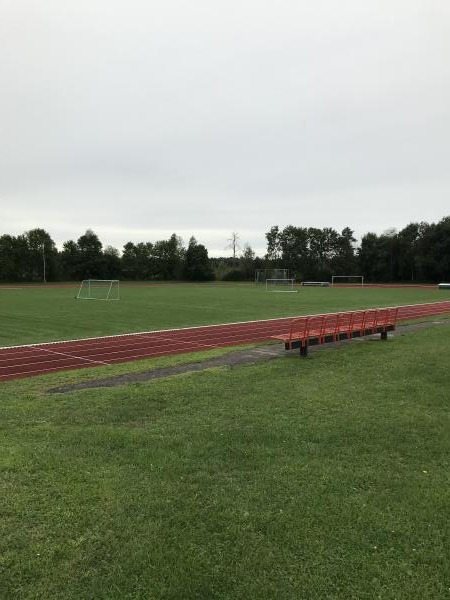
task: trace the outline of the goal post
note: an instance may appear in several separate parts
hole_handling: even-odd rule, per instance
[[[331,284],[332,286],[337,285],[359,286],[364,287],[364,276],[360,275],[333,275]]]
[[[266,279],[266,291],[271,292],[296,292],[299,290],[294,289],[295,280],[291,278],[272,278],[270,279]]]
[[[81,282],[76,298],[77,299],[111,300],[119,300],[120,296],[120,284],[119,280],[110,280],[86,279]]]
[[[268,269],[259,269],[255,270],[255,284],[264,284],[269,279],[285,279],[289,278],[289,269],[281,268],[272,268]]]

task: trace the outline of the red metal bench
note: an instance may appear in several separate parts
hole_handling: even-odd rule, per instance
[[[300,356],[307,356],[309,346],[316,345],[372,335],[379,334],[382,340],[387,340],[387,332],[395,330],[398,312],[398,308],[383,308],[362,310],[294,318],[291,323],[290,330],[287,334],[277,335],[272,337],[283,341],[285,345],[285,350],[300,349]]]
[[[279,339],[285,342],[285,349],[290,350],[297,347],[303,343],[303,340],[307,339],[307,325],[309,317],[300,317],[292,319],[290,326],[290,330],[288,334],[283,334],[271,337]]]

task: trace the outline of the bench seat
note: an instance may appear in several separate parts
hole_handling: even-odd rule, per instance
[[[283,341],[285,345],[285,350],[300,349],[301,356],[307,356],[308,346],[323,344],[372,335],[379,334],[383,340],[387,339],[387,332],[395,330],[398,312],[398,308],[386,308],[372,309],[299,317],[292,319],[289,332],[271,337]]]

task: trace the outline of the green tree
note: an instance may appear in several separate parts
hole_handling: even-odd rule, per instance
[[[295,274],[296,278],[300,280],[306,276],[309,270],[309,240],[307,228],[299,227],[288,225],[278,234],[279,246],[281,253],[281,267],[288,268],[291,274]]]
[[[40,228],[36,228],[25,233],[28,249],[28,279],[31,281],[47,281],[56,279],[59,274],[58,253],[55,245],[49,233]]]
[[[102,244],[97,235],[89,228],[77,241],[77,245],[79,250],[80,266],[81,279],[94,278],[102,278],[104,270],[104,258],[102,252]]]
[[[197,243],[196,237],[191,237],[185,255],[183,274],[186,279],[192,281],[205,281],[214,279],[214,273],[208,257],[208,252],[205,246]]]
[[[17,236],[3,235],[0,239],[0,279],[11,281],[42,281],[50,279],[55,279],[58,273],[58,252],[50,235],[43,229],[34,229]]]
[[[109,245],[103,250],[104,266],[103,278],[107,279],[119,279],[121,274],[121,261],[119,251],[115,248]]]
[[[331,266],[332,274],[351,275],[358,274],[359,267],[357,263],[354,245],[356,241],[353,230],[346,226],[336,240],[336,249],[335,254],[331,260]]]
[[[320,280],[327,280],[331,278],[332,272],[332,262],[338,251],[339,234],[332,228],[308,228],[309,260],[309,277]]]
[[[420,233],[420,237],[417,243],[417,261],[421,279],[425,281],[448,281],[450,278],[450,216],[444,218],[437,223],[427,224],[421,224]]]
[[[162,240],[155,242],[152,250],[152,254],[154,261],[154,273],[156,278],[165,280],[178,279],[181,277],[183,267],[184,253],[185,252],[181,238],[174,233],[168,240]]]
[[[16,281],[18,278],[17,267],[15,257],[15,251],[17,242],[17,238],[6,234],[0,237],[0,280],[5,281]]]
[[[363,236],[360,247],[358,251],[358,257],[362,273],[367,281],[378,282],[385,282],[394,281],[396,276],[397,270],[396,260],[397,254],[396,246],[397,242],[397,234],[395,229],[389,229],[379,236],[374,233],[368,233]]]
[[[398,268],[397,274],[400,281],[414,281],[417,277],[417,246],[420,236],[421,226],[417,223],[411,223],[399,232],[397,237],[396,260]]]
[[[269,261],[277,261],[281,254],[280,234],[278,226],[272,226],[270,230],[265,235],[267,242],[267,250],[266,259]]]
[[[379,246],[378,235],[372,232],[368,232],[362,237],[360,246],[357,253],[361,271],[361,273],[367,281],[377,281],[379,274],[378,266],[379,264]]]
[[[137,244],[129,242],[124,247],[122,257],[122,270],[126,278],[137,280],[144,280],[154,278],[154,264],[155,260],[153,254],[153,244],[149,242],[141,242]]]
[[[241,269],[243,274],[243,278],[253,280],[254,276],[255,266],[255,253],[249,244],[245,243],[242,253],[239,260]]]
[[[63,249],[61,253],[61,260],[63,275],[64,279],[73,280],[79,280],[83,278],[83,274],[81,253],[76,242],[72,240],[69,240],[63,243]]]

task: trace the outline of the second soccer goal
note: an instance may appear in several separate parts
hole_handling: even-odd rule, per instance
[[[294,288],[295,279],[289,278],[283,278],[281,279],[266,279],[266,291],[271,292],[297,292],[298,290]]]
[[[97,300],[119,300],[120,296],[120,289],[119,280],[109,280],[87,279],[82,281],[76,297],[76,299]]]

